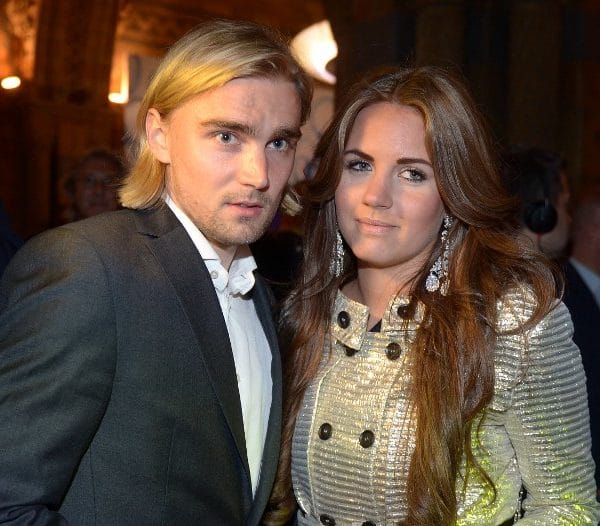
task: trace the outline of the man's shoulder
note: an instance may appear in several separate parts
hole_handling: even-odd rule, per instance
[[[29,258],[37,254],[46,254],[46,255],[66,253],[79,250],[76,247],[92,246],[99,250],[105,247],[115,249],[120,245],[125,244],[131,240],[130,233],[135,231],[135,220],[136,210],[119,210],[77,221],[46,230],[34,236],[25,243],[18,253],[27,254]]]
[[[62,225],[57,229],[63,229],[67,231],[79,233],[86,236],[99,237],[114,232],[115,229],[126,228],[133,224],[135,215],[140,213],[138,210],[123,209],[121,210],[104,213],[84,219]]]
[[[104,239],[110,239],[114,242],[125,235],[129,232],[140,230],[143,223],[143,217],[149,212],[144,210],[122,209],[121,210],[104,213],[84,219],[65,224],[45,231],[32,238],[61,237],[65,237],[84,238],[94,242],[100,241]]]

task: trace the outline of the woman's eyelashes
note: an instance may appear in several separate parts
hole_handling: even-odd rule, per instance
[[[351,171],[360,172],[371,171],[372,167],[370,163],[363,159],[359,159],[353,158],[345,161],[345,165],[344,165],[346,169]]]
[[[422,171],[418,169],[414,168],[405,168],[400,170],[399,176],[411,182],[420,182],[426,179],[426,174]]]
[[[392,173],[396,176],[404,179],[410,182],[421,182],[427,179],[427,174],[421,169],[413,167],[397,166]],[[351,172],[369,172],[373,171],[373,166],[371,162],[364,159],[351,158],[345,161],[344,166],[345,169]]]

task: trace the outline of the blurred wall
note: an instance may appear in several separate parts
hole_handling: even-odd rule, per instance
[[[120,150],[124,140],[124,107],[107,101],[108,90],[117,89],[127,71],[119,68],[133,57],[160,57],[172,42],[197,23],[212,16],[245,18],[272,25],[292,37],[299,29],[328,16],[340,50],[336,64],[337,94],[366,70],[381,64],[432,63],[450,65],[462,71],[501,143],[527,143],[557,150],[567,158],[575,194],[600,181],[600,45],[600,2],[596,0],[289,0],[286,4],[275,0],[247,1],[143,0],[0,0],[0,75],[12,68],[23,77],[23,84],[17,91],[0,90],[0,195],[20,235],[26,238],[56,223],[60,213],[59,180],[75,159],[94,146]]]
[[[552,149],[566,156],[575,193],[582,193],[588,186],[600,182],[600,95],[600,2],[595,0],[415,0],[323,0],[340,51],[336,63],[337,93],[343,93],[351,82],[372,67],[391,64],[437,64],[457,69],[465,76],[473,94],[490,122],[500,143],[522,143]]]

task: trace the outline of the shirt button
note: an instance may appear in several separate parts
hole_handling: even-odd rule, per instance
[[[331,424],[328,423],[324,423],[320,426],[319,431],[319,438],[323,440],[327,440],[331,437],[332,433],[332,428]]]
[[[328,526],[335,526],[336,522],[334,518],[330,516],[325,514],[321,514],[320,517],[320,521],[323,525]]]
[[[374,522],[370,521],[366,521],[362,523],[362,526],[376,526]]]
[[[364,448],[368,448],[372,446],[375,440],[375,437],[373,432],[369,430],[364,430],[361,434],[359,438],[359,442],[362,447]]]
[[[392,342],[387,345],[386,350],[386,355],[389,360],[397,360],[399,357],[401,353],[401,348],[399,344],[395,342]]]
[[[350,325],[350,315],[345,311],[340,311],[337,318],[338,325],[342,328],[345,329]]]
[[[210,275],[213,280],[217,279],[219,275],[217,271],[214,270],[210,272]]]

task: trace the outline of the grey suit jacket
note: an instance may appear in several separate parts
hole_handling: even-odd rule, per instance
[[[38,236],[23,247],[6,270],[0,288],[0,524],[26,525],[57,524],[88,525],[256,525],[263,513],[275,475],[280,438],[281,414],[281,365],[270,311],[268,290],[259,278],[251,293],[272,351],[273,400],[258,490],[252,495],[235,367],[226,328],[215,291],[203,261],[181,224],[166,206],[151,211],[121,211],[66,225]]]

